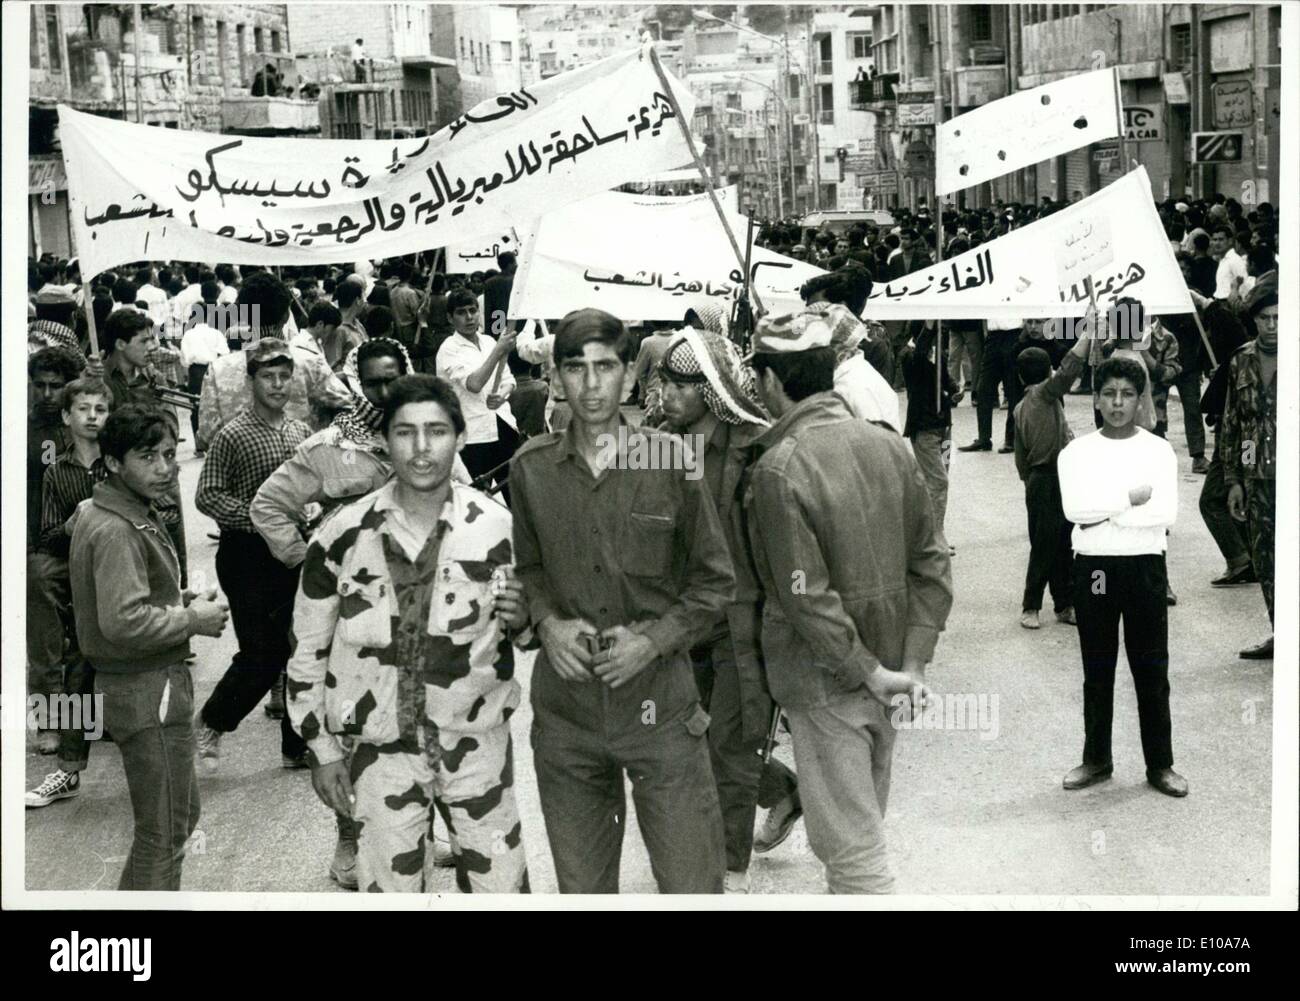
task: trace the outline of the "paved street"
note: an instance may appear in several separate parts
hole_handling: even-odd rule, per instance
[[[946,532],[958,551],[953,563],[955,606],[928,677],[937,692],[970,693],[996,699],[996,732],[921,730],[899,734],[886,830],[899,893],[949,895],[980,893],[1183,895],[1267,893],[1269,873],[1272,663],[1239,661],[1235,652],[1266,637],[1269,626],[1258,588],[1211,589],[1222,562],[1196,510],[1202,478],[1189,472],[1178,402],[1170,399],[1171,436],[1182,470],[1179,521],[1171,538],[1168,571],[1180,604],[1170,611],[1171,699],[1176,767],[1190,781],[1191,795],[1182,801],[1163,797],[1145,784],[1132,683],[1122,659],[1116,686],[1113,781],[1081,792],[1062,792],[1061,776],[1078,762],[1082,745],[1081,671],[1075,630],[1050,618],[1036,634],[1018,627],[1019,602],[1028,550],[1022,494],[1011,455],[955,453]],[[307,772],[286,772],[279,766],[278,725],[258,711],[223,742],[224,759],[216,777],[201,777],[201,839],[185,863],[185,890],[338,892],[325,873],[335,839],[332,819],[314,795]],[[27,887],[45,890],[113,889],[130,842],[131,815],[119,756],[112,744],[97,744],[79,798],[27,813]],[[554,892],[555,880],[538,803],[528,734],[531,718],[526,697],[514,719],[518,789],[533,892]],[[753,890],[760,893],[822,892],[821,868],[808,850],[802,822],[784,845],[753,862]],[[197,639],[196,695],[204,700],[227,665],[235,643],[230,629],[220,641]],[[655,892],[636,826],[630,822],[621,885],[626,892]],[[188,523],[191,571],[213,569],[212,522],[191,510]],[[1088,398],[1071,395],[1066,406],[1077,434],[1093,429]],[[182,445],[182,489],[192,498],[200,466],[189,443]],[[954,444],[975,438],[975,410],[964,404],[955,414]],[[28,786],[38,781],[55,759],[27,754]],[[439,870],[437,890],[456,892],[451,871]],[[523,662],[520,681],[528,688],[531,662]]]

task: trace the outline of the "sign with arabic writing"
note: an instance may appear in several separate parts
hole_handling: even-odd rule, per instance
[[[936,193],[943,194],[963,189],[1120,134],[1120,111],[1116,70],[1112,68],[1078,74],[988,103],[936,126]]]
[[[897,125],[899,129],[926,126],[933,126],[935,122],[935,110],[933,102],[916,102],[910,103],[898,102],[897,107]]]
[[[1220,81],[1212,85],[1213,125],[1215,129],[1233,129],[1252,125],[1254,119],[1253,96],[1252,84],[1250,80]]]
[[[1088,306],[1090,281],[1102,309],[1123,295],[1139,299],[1152,314],[1192,312],[1193,305],[1152,200],[1148,171],[1141,165],[1086,199],[955,257],[888,283],[878,283],[869,295],[865,316],[870,319],[1014,319],[1082,316]],[[1114,246],[1112,227],[1096,220],[1122,220],[1123,241]],[[1060,272],[1067,269],[1080,277],[1063,282]]]
[[[577,308],[598,307],[626,320],[682,320],[687,307],[713,302],[728,308],[744,282],[739,265],[707,195],[657,197],[608,192],[542,216],[529,240],[513,285],[509,317],[559,317]],[[813,266],[756,246],[752,249],[751,276],[766,310],[785,313],[803,306],[798,290],[808,279],[825,272]],[[745,233],[746,218],[727,211],[734,232]]]
[[[656,172],[678,167],[691,156],[670,103],[649,61],[633,50],[477,105],[432,137],[389,141],[241,137],[152,128],[59,108],[60,131],[72,205],[72,226],[84,274],[93,274],[119,263],[142,259],[275,264],[310,264],[395,256],[506,233],[515,221],[535,217],[538,205],[560,206]],[[695,103],[686,87],[669,79],[688,122]]]
[[[485,271],[498,268],[497,259],[499,254],[506,252],[519,253],[519,240],[513,228],[502,234],[493,236],[471,244],[449,244],[446,249],[446,273],[451,274],[470,274],[477,271]]]

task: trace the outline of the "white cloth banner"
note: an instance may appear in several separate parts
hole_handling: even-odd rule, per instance
[[[1116,69],[1112,68],[1080,74],[996,100],[936,126],[936,192],[940,195],[963,189],[1098,141],[1121,135],[1121,116]]]
[[[1038,221],[957,256],[888,283],[875,284],[863,314],[870,319],[1012,319],[1078,316],[1085,312],[1089,301],[1087,282],[1091,279],[1101,310],[1123,295],[1141,300],[1150,314],[1187,313],[1195,309],[1152,200],[1150,184],[1145,168],[1139,167],[1094,195]]]
[[[677,167],[691,154],[650,61],[634,50],[482,103],[431,137],[395,141],[257,138],[171,130],[119,122],[59,106],[60,132],[68,178],[73,232],[83,273],[90,276],[121,262],[148,259],[273,264],[310,264],[396,256],[508,232],[514,220],[535,217],[538,205],[560,206],[655,172]],[[695,102],[685,85],[671,82],[683,114],[689,122]]]
[[[626,320],[682,320],[687,307],[714,302],[728,309],[742,285],[742,271],[707,194],[673,197],[608,192],[541,217],[527,244],[513,285],[510,318],[558,318],[577,308],[597,307]],[[751,261],[751,279],[766,310],[778,314],[803,308],[798,289],[811,277],[824,273],[821,268],[754,246]],[[728,212],[728,219],[739,241],[745,240],[747,219]],[[735,188],[716,190],[723,205],[734,204]]]
[[[474,272],[498,269],[497,258],[500,253],[507,252],[518,254],[520,250],[520,241],[515,231],[512,227],[508,232],[470,244],[451,244],[446,247],[445,271],[449,274],[470,274]]]

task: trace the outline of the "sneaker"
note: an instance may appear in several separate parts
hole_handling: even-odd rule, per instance
[[[60,734],[58,730],[51,730],[48,729],[39,731],[37,738],[37,749],[40,754],[45,755],[52,755],[57,753],[59,749],[60,739]]]
[[[341,887],[348,890],[356,890],[358,886],[356,867],[357,853],[357,841],[350,839],[341,838],[337,841],[334,856],[329,867],[329,877]]]
[[[282,767],[289,770],[294,770],[307,769],[311,767],[308,751],[304,751],[297,755],[292,755],[282,754]]]
[[[1055,613],[1055,618],[1059,623],[1077,626],[1077,619],[1074,607],[1068,607]]]
[[[1036,610],[1024,610],[1020,619],[1020,626],[1026,629],[1035,630],[1040,628],[1039,612]]]
[[[727,870],[724,879],[724,893],[733,894],[750,894],[750,876],[748,871],[737,871]]]
[[[794,825],[802,815],[802,809],[795,806],[792,800],[786,797],[769,810],[754,841],[754,852],[765,853],[770,851],[787,839]]]
[[[269,698],[264,707],[265,714],[273,720],[280,720],[284,718],[286,712],[284,699],[285,689],[285,674],[282,672],[271,689]]]
[[[200,762],[208,772],[214,772],[219,765],[221,733],[208,726],[203,722],[201,709],[194,718],[193,727],[195,736],[196,754]]]
[[[58,800],[74,797],[80,793],[79,772],[67,772],[57,768],[53,773],[47,774],[40,785],[25,793],[25,807],[30,808],[37,808],[46,806]]]
[[[450,868],[455,866],[456,862],[455,854],[449,842],[436,836],[433,839],[433,863],[436,868]]]

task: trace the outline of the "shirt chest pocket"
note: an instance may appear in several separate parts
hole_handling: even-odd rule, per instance
[[[672,569],[676,519],[670,514],[631,511],[629,516],[627,532],[623,549],[623,569],[630,575],[648,577],[667,577]]]
[[[392,642],[392,619],[393,609],[390,583],[382,580],[359,581],[353,576],[343,576],[338,585],[339,602],[338,627],[340,637],[347,645],[355,647],[387,648]]]
[[[490,578],[479,580],[480,573],[470,574],[458,560],[443,560],[438,565],[430,606],[430,632],[448,637],[459,642],[467,642],[485,633],[493,624]]]

